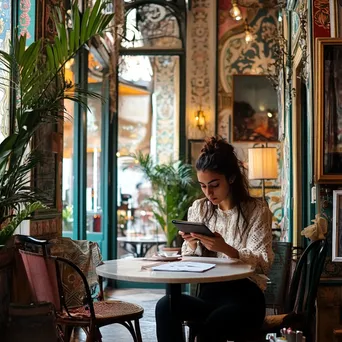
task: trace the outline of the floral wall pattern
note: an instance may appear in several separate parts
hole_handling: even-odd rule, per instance
[[[186,67],[187,71],[186,79],[187,79],[186,93],[187,101],[187,139],[200,139],[206,136],[214,134],[215,125],[216,79],[215,69],[216,67],[216,54],[213,52],[216,51],[216,1],[208,0],[192,0],[192,11],[188,12],[187,31],[187,63]],[[201,107],[204,112],[206,117],[206,131],[200,131],[196,126],[195,113]]]
[[[254,39],[250,44],[245,43],[244,20],[235,21],[230,17],[231,1],[225,0],[219,0],[218,5],[218,76],[219,80],[218,85],[218,133],[229,140],[233,144],[237,151],[239,158],[248,165],[247,157],[249,148],[254,146],[250,143],[235,143],[232,139],[232,123],[233,91],[232,87],[233,81],[233,75],[241,74],[252,75],[264,75],[268,73],[268,65],[274,62],[273,49],[274,41],[274,37],[277,27],[277,11],[273,9],[258,8],[256,9],[241,7],[243,19],[247,19]],[[282,218],[282,207],[280,183],[280,174],[281,170],[279,169],[277,180],[272,180],[266,181],[266,194],[271,210],[274,215],[274,225],[277,226]],[[251,181],[252,195],[257,196],[261,195],[260,181]],[[280,153],[279,142],[271,145],[278,147],[278,157],[280,161]],[[243,4],[251,4],[253,0],[246,0]]]
[[[2,81],[0,85],[0,141],[4,139],[7,135],[9,131],[9,102],[10,92],[9,83],[3,79],[8,79],[8,74],[2,70],[1,65],[0,66],[0,77]],[[11,38],[11,17],[12,13],[11,2],[10,0],[5,0],[0,3],[0,50],[8,52],[9,50],[9,42]]]
[[[152,134],[156,137],[156,141],[154,145],[156,161],[162,163],[173,159],[177,156],[179,149],[178,143],[179,139],[179,124],[178,120],[179,114],[178,107],[179,109],[179,58],[176,56],[160,56],[155,58],[154,67],[154,73],[155,81],[154,85],[155,103],[156,108],[154,118],[154,124],[155,130]]]

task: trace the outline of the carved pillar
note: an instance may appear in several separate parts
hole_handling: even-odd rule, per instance
[[[33,174],[33,181],[35,186],[45,192],[47,198],[44,202],[50,209],[38,211],[30,222],[28,234],[34,236],[48,238],[62,235],[62,222],[61,218],[62,208],[61,190],[62,182],[63,135],[63,122],[56,124],[48,124],[43,126],[37,133],[34,140],[34,146],[42,153],[43,161],[36,169]],[[54,39],[55,33],[51,15],[53,6],[63,7],[63,2],[56,0],[40,0],[37,2],[36,39],[43,38],[50,40]]]

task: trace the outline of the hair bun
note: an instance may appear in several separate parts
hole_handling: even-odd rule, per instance
[[[218,152],[222,152],[229,153],[230,154],[234,152],[234,150],[233,146],[228,143],[224,138],[217,136],[211,136],[213,137],[206,138],[205,143],[201,149],[201,153],[210,154],[214,154]]]

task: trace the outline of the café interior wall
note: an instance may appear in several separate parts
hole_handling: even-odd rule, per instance
[[[240,159],[248,165],[248,149],[254,146],[255,142],[235,142],[233,139],[232,111],[233,103],[233,75],[265,75],[269,74],[268,65],[274,63],[274,58],[273,47],[275,42],[274,37],[277,27],[277,10],[273,9],[249,9],[241,7],[243,18],[247,18],[252,33],[254,37],[254,41],[248,44],[245,41],[245,25],[244,20],[239,21],[235,21],[230,17],[231,1],[218,0],[218,26],[217,30],[218,48],[217,58],[218,84],[217,93],[218,91],[217,103],[218,119],[217,123],[218,133],[232,143],[236,149]],[[268,143],[268,146],[273,146],[277,147],[279,163],[278,168],[278,180],[266,180],[266,194],[270,208],[274,217],[273,227],[278,227],[283,217],[282,204],[283,198],[282,198],[280,178],[281,174],[281,143]],[[260,197],[261,193],[260,181],[251,181],[252,191],[252,195]]]

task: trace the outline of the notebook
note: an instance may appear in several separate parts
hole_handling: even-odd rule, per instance
[[[172,262],[170,263],[164,264],[156,266],[151,268],[153,271],[158,271],[177,272],[204,272],[211,269],[215,267],[216,265],[211,263],[193,262]]]

